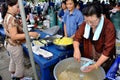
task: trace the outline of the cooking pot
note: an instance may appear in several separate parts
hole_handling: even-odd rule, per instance
[[[53,43],[58,50],[66,50],[74,48],[73,47],[73,45],[72,44],[68,45],[58,45]]]
[[[102,67],[100,67],[97,69],[87,73],[84,73],[80,71],[80,67],[89,61],[91,61],[91,60],[87,58],[81,57],[81,61],[79,64],[72,56],[71,58],[67,58],[63,60],[56,64],[53,71],[55,79],[58,80],[104,80],[105,78],[105,72]]]

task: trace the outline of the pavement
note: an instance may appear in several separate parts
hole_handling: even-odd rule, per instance
[[[9,56],[5,48],[3,47],[1,47],[0,50],[0,75],[2,76],[2,80],[11,80],[11,76],[9,70],[8,72],[10,58],[9,57]],[[33,74],[34,76],[30,62],[28,57],[25,56],[25,62],[24,60],[25,70],[25,76],[34,78],[34,77]],[[36,68],[39,69],[38,65],[36,63]]]

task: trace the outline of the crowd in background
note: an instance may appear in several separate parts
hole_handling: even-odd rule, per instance
[[[33,17],[35,21],[36,20],[38,19],[36,18],[40,18],[38,20],[42,20],[42,21],[45,20],[45,16],[48,15],[49,11],[51,8],[52,6],[53,8],[51,9],[54,9],[54,13],[55,12],[57,16],[55,16],[61,20],[59,21],[63,21],[62,18],[64,14],[65,11],[63,11],[64,9],[64,4],[66,7],[66,4],[64,0],[60,3],[49,2],[47,1],[38,3],[38,4],[33,3],[35,2],[29,2],[25,0],[23,0],[23,3],[26,16],[26,21],[30,23],[30,19],[33,19]],[[100,5],[99,4],[102,6],[103,10],[103,14],[104,14],[106,18],[111,19],[112,15],[114,15],[118,10],[119,12],[119,4],[120,6],[119,2],[117,3],[114,1],[110,0],[109,3],[110,4],[103,2],[105,1],[101,2],[97,0],[94,0],[93,3]],[[75,3],[76,4],[76,8],[82,12],[82,9],[88,4],[92,2],[87,2],[86,4],[80,0]],[[67,6],[65,9],[67,10]],[[56,25],[58,25],[57,23],[56,21]],[[2,20],[1,17],[0,20]],[[0,10],[1,13],[1,9]],[[1,8],[1,5],[0,7]]]
[[[64,0],[60,3],[48,2],[47,1],[43,3],[33,4],[35,3],[25,2],[24,4],[25,12],[27,19],[27,21],[29,21],[28,19],[31,14],[36,14],[37,17],[38,15],[40,19],[39,20],[43,19],[44,21],[43,16],[48,15],[49,11],[51,8],[52,6],[53,8],[51,9],[54,9],[54,11],[57,15],[60,20],[61,21],[63,22],[62,18],[63,16],[65,11],[66,9],[67,11],[67,7],[65,7],[65,10],[64,9],[64,5],[66,6],[66,4]],[[102,6],[103,10],[103,12],[102,12],[104,16],[110,20],[111,20],[111,17],[114,16],[115,13],[119,12],[120,8],[119,7],[120,3],[118,2],[117,2],[110,0],[109,3],[109,4],[104,2],[104,1],[101,2],[97,0],[95,0],[91,3],[94,3]],[[82,13],[82,10],[85,6],[86,8],[86,5],[92,2],[87,2],[86,4],[80,0],[75,3],[76,4],[76,8],[79,9]],[[57,22],[56,25],[58,25]]]

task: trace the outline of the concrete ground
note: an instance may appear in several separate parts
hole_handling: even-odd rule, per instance
[[[10,61],[9,56],[7,53],[6,49],[3,47],[1,48],[0,49],[0,75],[2,76],[3,80],[11,80],[10,72],[8,71],[9,63],[9,59]],[[26,57],[25,60],[25,76],[32,77],[33,77],[34,74],[33,73],[32,68],[30,64],[29,58]],[[38,68],[39,68],[37,64],[36,66]]]

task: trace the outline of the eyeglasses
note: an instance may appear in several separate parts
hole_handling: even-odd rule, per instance
[[[85,22],[90,25],[97,24],[98,24],[99,20],[99,18],[93,19],[92,18],[88,20],[87,21],[87,17],[85,21]]]

